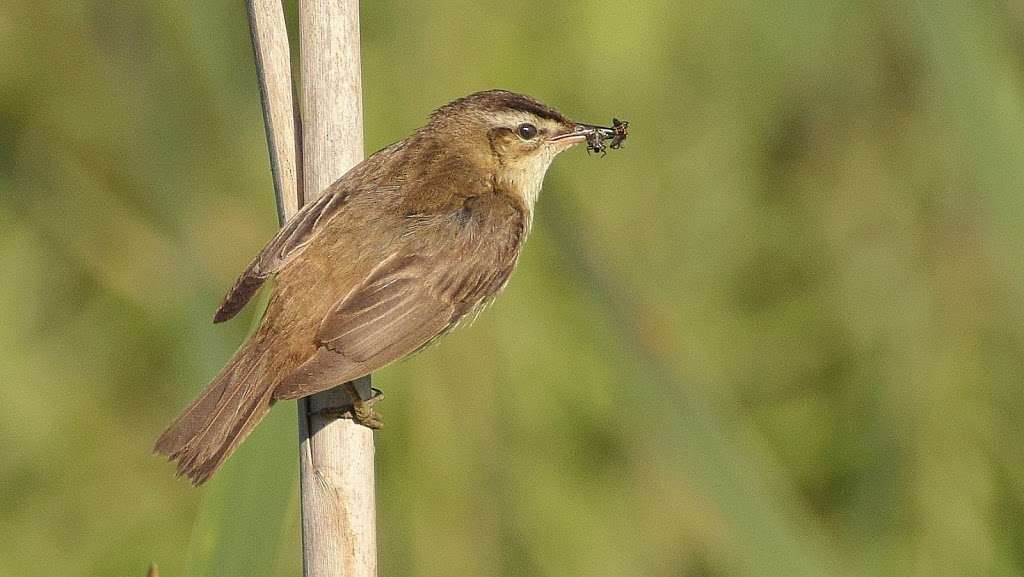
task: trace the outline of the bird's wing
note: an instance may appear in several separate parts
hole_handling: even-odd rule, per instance
[[[317,334],[318,350],[292,373],[283,379],[273,394],[277,400],[303,397],[363,376],[417,350],[452,326],[464,314],[499,289],[512,270],[509,266],[486,273],[475,267],[457,267],[455,274],[438,273],[445,268],[434,266],[431,259],[419,256],[404,256],[396,254],[383,262],[359,285],[333,307],[323,320]]]
[[[347,189],[336,185],[327,189],[316,201],[306,205],[280,229],[276,236],[268,243],[249,265],[229,291],[214,316],[214,322],[223,322],[235,316],[246,304],[270,275],[276,273],[288,262],[302,252],[319,231],[335,216],[340,212],[349,196]]]

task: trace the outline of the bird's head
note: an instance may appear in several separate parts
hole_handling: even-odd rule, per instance
[[[540,191],[546,171],[557,154],[579,143],[585,142],[603,128],[571,121],[556,110],[528,96],[501,90],[491,90],[476,93],[449,103],[436,111],[425,129],[437,135],[444,134],[448,152],[456,152],[493,177],[494,182],[510,193],[518,195],[531,210]],[[602,132],[601,137],[611,138]]]

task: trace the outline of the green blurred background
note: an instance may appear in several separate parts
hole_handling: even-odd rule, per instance
[[[906,576],[1024,574],[1024,255],[1024,2],[870,0],[865,2],[477,2],[365,2],[362,17],[367,151],[382,147],[421,125],[432,108],[475,90],[500,87],[527,92],[583,121],[628,118],[634,131],[626,147],[599,160],[579,150],[563,155],[552,168],[518,272],[501,298],[479,321],[422,354],[378,373],[387,428],[377,434],[381,575]],[[195,491],[149,450],[158,433],[217,371],[245,335],[254,311],[223,327],[209,324],[219,298],[277,226],[244,3],[7,0],[0,12],[0,518],[0,575],[142,575],[153,560],[165,575],[300,575],[294,403],[282,404],[209,486]]]

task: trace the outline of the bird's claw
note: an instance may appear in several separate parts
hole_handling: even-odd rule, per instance
[[[372,387],[372,396],[366,400],[360,400],[354,391],[346,389],[354,399],[351,405],[336,407],[326,407],[315,412],[323,419],[348,419],[374,430],[381,429],[384,425],[380,415],[372,406],[379,402],[385,396],[381,390]]]

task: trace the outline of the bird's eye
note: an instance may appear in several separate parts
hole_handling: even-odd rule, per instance
[[[529,140],[534,138],[538,132],[537,128],[533,124],[527,123],[523,123],[517,126],[517,133],[519,137],[525,140]]]

